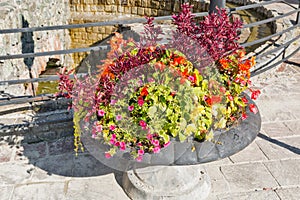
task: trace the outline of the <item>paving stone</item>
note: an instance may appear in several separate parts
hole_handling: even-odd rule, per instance
[[[262,140],[257,140],[256,142],[261,149],[267,157],[271,160],[281,159],[292,158],[299,158],[300,150],[300,137],[283,138],[273,139],[268,137],[262,136],[266,138]]]
[[[39,200],[44,199],[55,200],[64,199],[64,192],[65,184],[64,182],[58,183],[60,182],[50,182],[48,183],[36,183],[20,185],[17,185],[14,190],[12,197],[12,199],[21,200]]]
[[[47,171],[47,172],[49,175],[54,174],[64,176],[72,176],[72,169],[75,167],[73,159],[75,155],[73,154],[62,154],[64,155],[51,156],[42,159],[34,160],[33,163],[36,167],[38,167],[43,170]]]
[[[0,185],[5,185],[19,183],[23,183],[29,181],[31,176],[31,172],[34,167],[33,166],[29,164],[19,163],[13,163],[9,162],[7,163],[1,163],[0,166]]]
[[[72,176],[77,177],[83,177],[98,176],[108,174],[114,172],[114,170],[103,164],[98,160],[91,155],[87,154],[82,154],[74,158],[74,167],[72,170]]]
[[[291,132],[295,135],[300,135],[300,120],[298,121],[294,121],[284,122],[285,125],[291,130],[293,131]]]
[[[8,186],[4,186],[2,187],[1,185],[0,189],[1,193],[0,191],[0,199],[3,200],[9,200],[12,192],[13,190],[13,186],[10,186],[6,187]]]
[[[93,200],[129,200],[125,193],[115,180],[113,174],[109,174],[104,176],[100,176],[96,178],[87,178],[89,179],[83,178],[69,181],[67,192],[66,195],[66,200],[84,200],[88,199]]]
[[[30,143],[32,144],[24,143],[22,145],[23,151],[23,155],[29,159],[34,159],[43,158],[47,156],[47,143],[45,142],[40,142],[38,143]]]
[[[11,161],[9,160],[11,159],[14,149],[14,148],[7,144],[0,144],[0,163],[5,162]]]
[[[296,185],[300,186],[300,179],[299,172],[300,170],[299,159],[293,159],[289,160],[283,160],[268,162],[264,163],[265,165],[272,174],[274,176],[281,186]]]
[[[266,188],[272,188],[278,186],[278,185],[275,180],[266,168],[262,163],[249,163],[251,164],[229,165],[225,166],[221,166],[221,170],[229,184],[229,192],[245,192],[251,190]]]
[[[68,137],[66,138],[62,138],[58,140],[51,142],[48,143],[49,149],[49,155],[58,155],[60,154],[74,152],[74,142],[73,137]]]
[[[280,199],[276,194],[274,191],[270,190],[266,191],[262,190],[263,191],[254,191],[242,193],[233,194],[217,195],[218,199],[221,200],[280,200]]]
[[[32,173],[31,182],[49,182],[62,181],[60,182],[70,179],[70,177],[54,174],[47,171],[39,168],[40,167],[35,167],[33,171],[32,169]]]
[[[258,161],[267,160],[267,158],[264,154],[259,148],[255,142],[253,142],[247,147],[243,150],[232,156],[229,158],[235,163],[241,162]]]
[[[263,123],[262,126],[262,132],[266,133],[268,136],[273,137],[280,137],[289,136],[293,135],[293,131],[287,126],[282,122],[277,122],[275,123]]]
[[[295,188],[288,188],[280,189],[276,190],[276,192],[279,196],[280,198],[284,200],[284,199],[289,200],[299,200],[300,198],[300,186],[299,186]]]

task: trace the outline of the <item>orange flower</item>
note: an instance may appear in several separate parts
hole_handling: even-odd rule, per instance
[[[185,58],[181,56],[174,58],[173,64],[176,66],[177,65],[179,65],[184,64],[185,60]]]
[[[143,96],[147,96],[149,94],[147,90],[147,89],[146,85],[141,91],[140,95]]]
[[[248,71],[252,66],[252,64],[250,60],[247,60],[242,63],[240,63],[238,64],[239,70],[244,71]]]
[[[245,55],[245,51],[239,51],[238,54],[239,58],[243,58]]]
[[[220,63],[222,68],[224,69],[228,69],[229,67],[229,63],[227,59],[222,58],[222,59],[219,60],[219,64]]]

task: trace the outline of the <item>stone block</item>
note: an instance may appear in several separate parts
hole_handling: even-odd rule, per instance
[[[294,158],[298,158],[300,153],[299,151],[300,147],[300,137],[290,138],[282,138],[274,139],[266,137],[262,137],[263,140],[257,140],[256,142],[260,148],[268,158],[268,159],[272,160],[279,159]]]
[[[251,190],[260,190],[264,188],[273,188],[278,186],[277,182],[275,180],[268,170],[265,167],[262,163],[246,163],[248,164],[233,165],[221,166],[221,170],[224,175],[225,178],[228,182],[231,191],[240,192],[245,192]]]
[[[154,16],[158,16],[158,10],[156,9],[151,9],[151,16],[156,17]]]
[[[55,182],[51,182],[47,183],[37,183],[20,185],[16,186],[12,195],[12,199],[64,199],[64,187],[66,185],[62,182],[59,183]]]
[[[30,170],[31,172],[34,167],[32,165],[24,163],[19,163],[10,162],[6,163],[0,163],[0,185],[3,186],[17,184],[15,183],[20,184],[28,182],[30,179],[31,175]]]
[[[230,159],[235,163],[241,162],[258,161],[263,161],[267,160],[267,158],[254,141],[252,144],[251,144],[243,150],[232,156],[230,156]]]
[[[104,12],[105,8],[105,6],[103,5],[98,5],[96,6],[97,12]]]
[[[131,8],[132,7],[127,6],[125,7],[124,8],[124,13],[127,14],[131,14],[132,13]]]
[[[132,7],[131,9],[131,13],[136,15],[138,13],[137,8],[138,7]]]
[[[110,5],[105,5],[104,7],[104,11],[107,12],[111,12],[112,10],[112,6]]]
[[[0,199],[3,200],[9,200],[12,192],[13,190],[13,186],[0,186],[1,193],[0,194]]]
[[[105,200],[130,200],[118,184],[115,179],[113,174],[108,174],[98,177],[90,177],[86,179],[74,179],[70,181],[68,185],[68,189],[66,195],[66,199],[70,200],[75,199],[100,199],[98,198]]]
[[[105,34],[106,32],[106,31],[105,27],[101,26],[103,27],[99,27],[99,31],[101,34]]]
[[[280,200],[276,194],[277,193],[272,190],[263,190],[259,191],[255,191],[239,193],[227,194],[217,195],[217,197],[223,200],[248,200],[252,199],[259,200],[267,200],[265,199],[272,200]]]
[[[146,16],[151,16],[152,12],[151,14],[151,9],[149,8],[145,8],[144,11]]]
[[[137,10],[137,14],[141,16],[142,16],[146,13],[145,12],[144,8],[138,7]]]
[[[90,11],[95,12],[99,11],[97,10],[97,6],[95,5],[91,5],[90,7]]]
[[[300,169],[299,160],[297,159],[293,159],[289,160],[281,160],[266,162],[264,163],[265,165],[280,185],[280,186],[299,185],[300,185],[300,178],[299,173]]]
[[[70,170],[74,168],[74,161],[75,153],[68,153],[70,154],[65,154],[53,156],[50,156],[46,158],[39,159],[34,161],[34,165],[39,168],[47,172],[48,175],[54,174],[62,176],[72,176],[72,170]]]
[[[37,143],[30,143],[32,144],[24,143],[22,144],[23,150],[23,155],[29,159],[36,159],[43,158],[47,156],[48,148],[47,143],[45,142],[41,142]]]
[[[11,148],[11,146],[7,144],[0,144],[0,163],[5,162],[11,161],[10,160],[12,156],[12,154],[14,150],[15,149]]]
[[[274,137],[282,137],[289,136],[293,135],[293,134],[292,130],[287,127],[283,122],[278,122],[276,123],[263,123],[262,126],[262,131],[268,135],[268,136],[273,138]]]
[[[89,5],[84,5],[83,7],[83,11],[86,12],[90,12],[91,10],[91,6]]]
[[[64,138],[51,142],[48,143],[49,149],[49,155],[58,155],[66,153],[73,153],[74,149],[74,144],[73,137],[67,137],[69,138]]]
[[[297,200],[295,199],[300,199],[300,187],[295,187],[297,188],[291,188],[277,189],[276,192],[281,199],[292,199],[290,200],[294,199]]]

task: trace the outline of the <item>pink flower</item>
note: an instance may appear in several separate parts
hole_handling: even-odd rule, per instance
[[[246,81],[244,80],[243,80],[240,82],[241,86],[245,86],[246,85]]]
[[[132,106],[128,106],[128,109],[130,112],[134,110],[134,105],[130,105]]]
[[[230,95],[227,96],[230,101],[233,101],[233,97]]]
[[[148,140],[152,140],[153,137],[152,134],[148,133],[146,137],[147,137]]]
[[[258,110],[257,107],[253,104],[249,104],[249,110],[255,114],[259,111]]]
[[[189,80],[192,82],[196,81],[195,80],[194,76],[189,76],[188,79]]]
[[[121,115],[117,115],[116,118],[117,121],[119,121],[123,118],[122,117]]]
[[[155,147],[153,150],[154,153],[159,153],[160,151],[160,147]]]
[[[244,120],[248,118],[247,114],[246,113],[242,113],[242,120]]]
[[[143,158],[142,156],[139,156],[135,159],[139,162],[141,162]]]
[[[115,141],[115,146],[119,147],[120,146],[120,142],[118,140],[116,143]]]
[[[260,94],[261,93],[260,90],[253,90],[251,95],[251,99],[256,100]]]
[[[116,139],[116,134],[112,134],[111,139]]]
[[[110,143],[113,144],[115,144],[115,139],[110,139]]]
[[[138,104],[139,106],[143,106],[144,102],[144,100],[140,98],[139,100],[138,98]]]
[[[110,153],[109,152],[105,152],[105,157],[108,159],[112,157]]]
[[[96,131],[98,132],[102,132],[102,125],[98,125],[97,127],[96,125]]]
[[[142,120],[141,119],[139,123],[141,127],[145,128],[147,125],[148,124],[144,121]]]
[[[159,146],[159,141],[157,140],[152,140],[152,144],[155,146]]]
[[[170,141],[169,141],[163,145],[165,146],[163,147],[168,147],[170,145]]]
[[[100,116],[104,116],[105,115],[105,111],[101,110],[98,110],[98,115]]]
[[[144,155],[144,150],[143,149],[139,149],[138,151],[138,155]]]
[[[115,105],[117,102],[117,100],[111,99],[111,100],[110,104],[113,105]]]
[[[113,131],[115,130],[116,126],[114,125],[110,125],[110,130]]]
[[[139,142],[138,141],[137,146],[141,147],[139,146],[142,146],[142,144],[143,143]]]
[[[92,134],[92,137],[93,139],[96,138],[96,134]]]
[[[126,144],[123,140],[121,143],[120,141],[120,150],[124,151],[126,148]]]

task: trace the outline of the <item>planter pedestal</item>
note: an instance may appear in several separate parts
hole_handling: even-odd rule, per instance
[[[209,177],[204,170],[200,165],[194,165],[192,166],[154,166],[143,168],[131,170],[124,173],[123,180],[123,189],[131,199],[136,200],[178,200],[187,200],[191,199],[196,200],[203,200],[207,198],[209,194],[211,186],[210,178]]]

